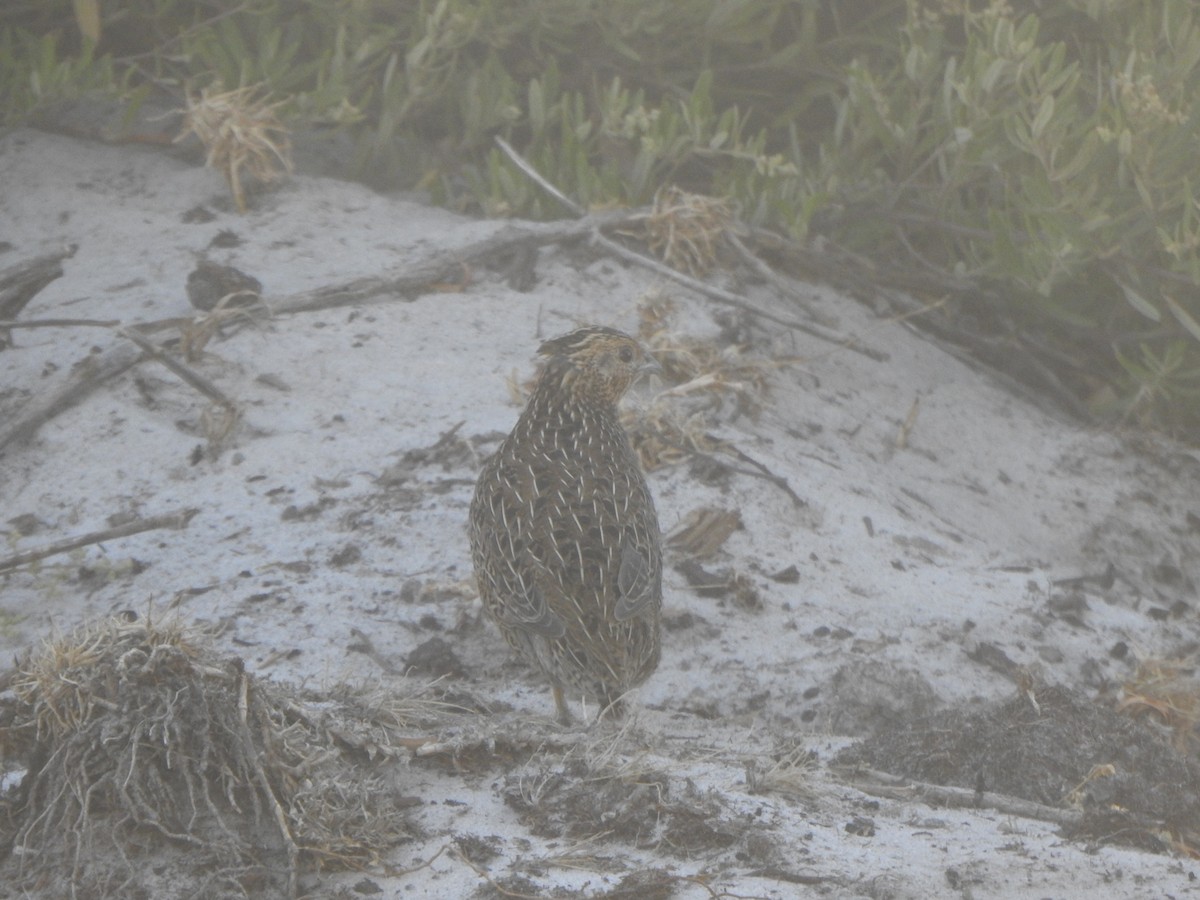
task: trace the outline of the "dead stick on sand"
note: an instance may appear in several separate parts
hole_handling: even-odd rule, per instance
[[[597,229],[592,236],[592,241],[613,255],[667,277],[695,291],[726,305],[746,311],[763,319],[802,332],[860,354],[876,361],[886,361],[889,357],[887,353],[862,345],[856,337],[835,334],[828,330],[801,322],[791,317],[777,315],[728,291],[706,283],[628,248],[609,238]]]
[[[98,354],[88,356],[83,362],[77,365],[63,383],[28,402],[20,411],[13,422],[0,430],[0,450],[12,443],[27,440],[44,424],[58,414],[78,402],[108,380],[124,372],[138,361],[142,354],[140,349],[122,341]]]
[[[577,220],[512,223],[506,224],[490,235],[456,250],[436,252],[429,257],[376,277],[370,277],[265,301],[272,313],[279,314],[326,309],[378,300],[394,300],[398,294],[413,297],[430,292],[434,285],[461,282],[463,266],[526,246],[538,246],[587,238],[594,229],[623,224],[631,220],[638,211],[625,210],[594,213]]]
[[[118,332],[124,337],[133,342],[144,351],[201,393],[224,406],[231,411],[236,412],[238,408],[235,402],[207,379],[164,351],[156,344],[132,329],[122,329]]]
[[[120,324],[119,320],[70,319],[71,318],[58,319],[26,320],[22,321],[10,320],[0,321],[0,330],[57,327],[106,327],[111,328]]]
[[[920,782],[890,773],[869,769],[848,769],[845,773],[851,786],[869,795],[901,800],[914,800],[956,808],[990,808],[1006,814],[1056,823],[1065,826],[1078,826],[1083,820],[1084,814],[1077,810],[1054,807],[1012,796],[963,788]]]
[[[83,547],[152,530],[167,528],[176,529],[184,529],[198,510],[193,508],[171,514],[142,518],[111,528],[56,542],[46,547],[28,551],[0,560],[0,573],[35,561]]]
[[[334,308],[349,305],[396,300],[398,295],[410,299],[433,290],[433,285],[461,278],[462,266],[525,246],[536,246],[585,239],[596,229],[626,223],[638,210],[596,213],[577,220],[542,223],[535,222],[506,224],[487,236],[453,251],[439,251],[391,273],[319,288],[267,301],[271,312],[277,315]],[[142,349],[120,342],[100,353],[88,357],[66,380],[25,405],[12,422],[0,428],[0,450],[11,444],[28,440],[50,419],[81,400],[106,381],[137,363],[142,355]],[[128,336],[147,329],[135,324],[123,331]],[[174,325],[188,320],[170,319],[153,324],[157,326]],[[189,382],[210,396],[210,392],[188,377]],[[229,399],[221,395],[217,400],[228,407]]]

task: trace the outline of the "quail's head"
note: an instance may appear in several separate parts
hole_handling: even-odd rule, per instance
[[[541,378],[547,382],[552,382],[569,392],[576,401],[594,404],[615,404],[636,379],[644,374],[662,372],[660,364],[638,341],[619,331],[601,326],[589,326],[543,343],[537,352],[547,358]]]

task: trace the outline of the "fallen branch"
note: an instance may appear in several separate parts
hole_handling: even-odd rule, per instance
[[[722,447],[740,460],[754,467],[755,471],[737,470],[753,477],[758,477],[774,484],[786,493],[797,507],[805,507],[809,504],[798,495],[785,478],[771,471],[767,466],[751,457],[729,441],[722,441],[714,435],[708,435],[709,438],[719,443]]]
[[[65,319],[48,319],[19,321],[13,320],[6,320],[0,321],[0,331],[12,329],[22,329],[56,327],[105,327],[110,328],[120,325],[119,320],[104,320],[63,318]]]
[[[120,329],[119,333],[129,340],[201,393],[235,413],[239,410],[237,404],[211,382],[179,360],[164,352],[162,348],[133,329]]]
[[[13,443],[28,440],[47,421],[77,403],[105,382],[133,366],[142,356],[141,350],[124,341],[96,355],[90,355],[72,371],[60,385],[28,402],[10,424],[0,430],[0,450]]]
[[[523,246],[537,246],[585,238],[598,228],[624,223],[635,211],[606,211],[577,220],[545,223],[517,223],[505,225],[492,234],[454,251],[435,253],[428,258],[379,277],[364,278],[282,297],[266,304],[273,314],[299,313],[375,301],[395,300],[398,295],[411,299],[434,290],[436,285],[461,280],[462,266],[500,253],[511,252]],[[30,439],[42,425],[139,361],[145,344],[135,348],[123,342],[88,358],[60,385],[26,404],[12,422],[0,429],[0,449]],[[188,376],[173,368],[183,379],[230,409],[235,408],[224,394],[187,368]],[[133,335],[149,329],[133,324],[120,332],[137,343]],[[184,320],[170,319],[155,326],[172,325]],[[149,351],[166,365],[169,357]]]
[[[77,249],[77,245],[70,245],[59,251],[41,256],[0,270],[0,319],[7,320],[15,319],[34,296],[45,287],[63,274],[62,261],[73,256]],[[0,349],[8,344],[7,328],[0,324]]]
[[[26,551],[4,559],[0,559],[0,573],[32,562],[87,546],[148,531],[166,528],[181,529],[186,527],[199,510],[193,508],[170,514],[136,519],[122,525],[72,538],[62,540],[38,549]]]
[[[1049,806],[1009,795],[914,781],[904,777],[872,769],[852,768],[844,771],[851,786],[869,795],[900,800],[915,800],[957,808],[989,808],[1010,815],[1053,822],[1059,825],[1077,827],[1085,819],[1082,811]]]
[[[363,303],[374,300],[394,300],[399,295],[411,300],[432,290],[436,284],[461,283],[463,266],[499,254],[512,252],[523,247],[535,247],[585,238],[598,229],[624,223],[635,215],[636,211],[624,210],[591,214],[576,220],[563,220],[543,223],[533,222],[509,223],[489,236],[454,250],[435,253],[428,259],[400,267],[391,273],[290,295],[266,303],[273,314],[297,313]]]
[[[733,293],[699,280],[653,259],[628,248],[609,238],[597,229],[592,236],[592,241],[619,258],[643,267],[669,278],[695,291],[729,306],[743,310],[764,319],[794,330],[800,331],[822,340],[828,341],[877,361],[885,361],[890,358],[887,353],[864,346],[855,337],[838,335],[814,325],[810,325],[790,317],[777,315],[754,304]]]

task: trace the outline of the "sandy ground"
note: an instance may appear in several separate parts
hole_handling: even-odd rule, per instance
[[[537,342],[589,321],[636,331],[644,310],[670,302],[669,340],[721,348],[738,389],[683,391],[665,382],[643,386],[629,402],[646,416],[688,417],[741,452],[662,466],[649,474],[665,532],[675,532],[702,506],[740,513],[742,527],[699,566],[741,589],[699,592],[678,568],[686,552],[668,552],[663,665],[638,694],[623,732],[592,731],[587,752],[554,749],[455,766],[422,757],[390,764],[411,798],[414,838],[393,849],[387,871],[306,875],[309,896],[501,896],[495,886],[529,896],[952,897],[1200,897],[1200,863],[1182,856],[1063,838],[1056,825],[991,809],[951,809],[863,794],[826,767],[835,752],[875,727],[954,704],[973,709],[1014,695],[1021,674],[1112,700],[1143,658],[1196,658],[1200,463],[1190,449],[1089,431],[1036,408],[906,328],[823,286],[795,283],[788,298],[763,283],[724,282],[761,306],[792,317],[807,309],[884,357],[877,359],[732,311],[644,271],[578,246],[541,250],[532,291],[514,292],[498,270],[474,269],[468,287],[261,320],[210,341],[194,367],[242,406],[242,421],[220,442],[209,401],[157,363],[143,362],[0,454],[0,515],[13,553],[138,517],[198,509],[185,530],[153,530],[0,574],[0,658],[96,615],[167,608],[214,633],[217,646],[263,677],[318,686],[349,678],[407,690],[412,651],[440,637],[455,688],[490,709],[461,729],[505,728],[552,734],[550,693],[482,619],[473,589],[464,522],[477,466],[520,412],[509,384],[529,377]],[[437,249],[456,249],[501,227],[334,180],[298,176],[243,216],[231,211],[220,176],[157,152],[19,130],[0,138],[0,267],[69,244],[79,245],[64,274],[26,307],[22,319],[83,318],[141,322],[194,315],[184,287],[200,253],[260,279],[265,300],[406,267]],[[0,423],[118,339],[108,328],[20,329],[0,358]],[[626,815],[631,793],[606,800],[605,790],[640,784],[646,810]],[[796,747],[813,751],[815,761],[789,768]],[[236,234],[236,247],[209,247],[221,231]]]

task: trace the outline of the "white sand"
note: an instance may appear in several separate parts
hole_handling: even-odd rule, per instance
[[[746,763],[767,769],[779,742],[797,738],[828,760],[861,710],[833,677],[844,666],[880,665],[894,705],[913,700],[896,676],[913,672],[927,681],[937,702],[978,702],[1011,696],[1015,684],[967,655],[986,641],[1047,681],[1096,691],[1129,678],[1139,656],[1171,656],[1196,645],[1197,536],[1186,515],[1200,512],[1197,459],[1187,450],[1155,443],[1153,456],[1040,411],[910,330],[823,286],[795,284],[797,295],[890,358],[881,363],[768,323],[751,329],[755,354],[799,360],[773,371],[762,415],[725,421],[718,432],[790,484],[805,506],[766,480],[735,474],[722,488],[701,485],[684,465],[649,476],[665,531],[702,504],[740,510],[744,523],[709,567],[731,566],[750,576],[764,603],[759,612],[696,595],[672,568],[666,576],[665,615],[693,614],[694,625],[666,631],[662,666],[636,698],[636,722],[621,751],[669,773],[672,798],[710,791],[733,828],[761,830],[770,852],[711,851],[688,858],[653,840],[594,843],[580,867],[535,863],[570,849],[570,840],[540,838],[503,799],[504,765],[481,775],[456,775],[429,761],[413,761],[401,773],[424,837],[396,849],[389,863],[401,869],[417,866],[459,836],[490,838],[497,854],[480,864],[495,880],[519,873],[547,895],[556,887],[601,894],[634,869],[661,867],[740,897],[1200,897],[1196,861],[1065,841],[1052,825],[988,811],[944,810],[866,797],[816,767],[807,800],[747,788]],[[477,463],[416,466],[407,482],[387,488],[375,480],[407,451],[429,446],[458,422],[465,437],[508,430],[517,416],[505,379],[528,376],[537,342],[585,321],[636,330],[638,302],[655,290],[675,298],[680,332],[713,336],[716,304],[617,261],[543,250],[534,292],[514,293],[494,271],[476,270],[466,290],[277,318],[210,343],[196,368],[244,407],[244,420],[218,458],[194,460],[207,401],[160,365],[145,362],[45,425],[31,442],[0,454],[0,522],[33,513],[43,526],[7,553],[105,527],[111,515],[200,510],[187,529],[131,536],[0,577],[0,653],[6,658],[50,632],[111,611],[169,604],[190,621],[226,626],[217,643],[262,676],[320,684],[344,677],[401,681],[355,647],[365,632],[380,655],[402,671],[407,654],[434,634],[447,639],[468,670],[462,689],[540,722],[553,713],[548,689],[515,662],[490,626],[448,631],[477,615],[464,523]],[[385,271],[485,236],[499,227],[336,181],[298,177],[245,216],[223,211],[209,224],[184,224],[188,208],[228,209],[221,177],[147,149],[98,145],[21,129],[0,138],[0,238],[13,244],[0,266],[76,242],[64,276],[33,299],[21,318],[86,317],[136,322],[191,315],[184,287],[197,255],[222,228],[236,232],[243,244],[208,254],[262,280],[266,299]],[[88,352],[119,340],[103,328],[17,330],[15,348],[0,353],[0,422],[65,376]],[[486,881],[452,852],[406,876],[367,874],[388,896],[466,896]],[[1088,584],[1072,617],[1053,611],[1053,579],[1103,572],[1111,561],[1118,576],[1110,589]],[[316,897],[364,878],[355,873],[308,879]],[[781,314],[799,315],[761,285],[748,298]],[[815,888],[783,880],[768,868],[828,879]],[[873,837],[844,830],[856,815],[875,821]],[[710,898],[709,888],[680,880],[678,897]],[[777,583],[766,576],[795,564],[799,583]],[[1192,605],[1184,616],[1151,617],[1181,599]],[[443,591],[400,597],[411,580]],[[340,566],[332,558],[352,545],[361,555]],[[282,516],[287,507],[312,507],[311,517]],[[648,403],[661,384],[639,392],[634,403]],[[897,439],[919,400],[903,449]]]

